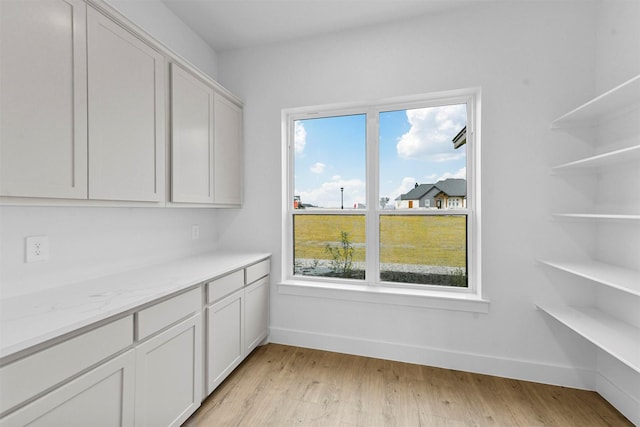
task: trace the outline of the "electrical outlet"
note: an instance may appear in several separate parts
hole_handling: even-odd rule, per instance
[[[199,225],[192,225],[192,240],[198,240],[199,238]]]
[[[47,236],[31,236],[25,238],[26,258],[26,262],[29,263],[41,261],[47,261],[49,257],[49,244]]]

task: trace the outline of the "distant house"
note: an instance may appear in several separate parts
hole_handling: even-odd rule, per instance
[[[396,209],[415,209],[419,208],[446,209],[461,209],[466,208],[466,179],[450,178],[438,181],[434,184],[416,184],[414,188],[408,192],[399,196],[395,202]]]
[[[452,178],[440,181],[435,184],[428,194],[434,194],[433,198],[436,208],[441,209],[462,209],[466,208],[466,203],[467,187],[465,179],[455,179]]]
[[[395,201],[396,209],[409,209],[423,207],[431,207],[431,198],[425,197],[428,191],[432,189],[433,184],[420,184],[416,183],[414,188],[405,194],[401,194]]]

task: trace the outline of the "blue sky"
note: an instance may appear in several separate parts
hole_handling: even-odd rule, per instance
[[[466,124],[466,105],[456,105],[384,112],[380,114],[380,193],[378,197],[387,196],[392,201],[399,195],[408,191],[417,183],[432,183],[449,177],[466,178],[466,145],[455,150],[451,140]],[[325,118],[298,120],[295,124],[295,194],[301,197],[302,202],[328,208],[339,208],[341,203],[340,187],[344,188],[344,208],[353,208],[355,203],[365,203],[365,172],[366,118],[363,114]]]

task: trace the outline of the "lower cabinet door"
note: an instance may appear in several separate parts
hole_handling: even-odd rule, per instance
[[[267,337],[268,333],[269,311],[269,275],[248,286],[245,291],[245,354],[249,354],[263,340]]]
[[[135,425],[148,427],[167,426],[179,426],[201,405],[202,396],[202,316],[198,314],[172,327],[136,347],[136,386]]]
[[[244,289],[241,289],[210,306],[207,311],[207,394],[211,393],[243,359],[243,326],[244,304]]]
[[[5,417],[0,420],[0,426],[40,426],[44,427],[69,426],[102,426],[106,427],[121,426],[133,426],[134,421],[135,351],[131,350],[99,366]]]

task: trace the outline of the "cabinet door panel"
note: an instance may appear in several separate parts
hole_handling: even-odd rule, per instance
[[[114,22],[93,9],[87,8],[88,29],[89,173],[89,195],[90,199],[149,201],[161,201],[164,197],[164,137],[165,133],[164,106],[164,60],[163,56]]]
[[[135,425],[152,427],[159,426],[180,426],[199,406],[202,399],[202,318],[199,314],[190,318],[147,341],[136,348],[136,394]]]
[[[214,172],[215,194],[215,204],[239,205],[242,203],[243,176],[242,161],[242,110],[236,105],[217,93],[214,97],[214,134],[215,146],[214,157],[215,161]]]
[[[0,2],[0,141],[0,195],[7,196],[67,198],[87,198],[86,66],[85,3],[73,0],[37,1],[4,1]]]
[[[245,293],[245,354],[250,353],[268,334],[269,308],[269,277],[267,276],[246,288]]]
[[[207,309],[207,393],[211,393],[242,360],[244,356],[243,349],[243,318],[244,312],[243,303],[244,288],[225,298]]]
[[[135,353],[131,350],[123,354],[49,393],[37,400],[0,420],[0,426],[40,426],[44,427],[57,426],[102,426],[106,427],[121,426],[133,426],[134,414],[134,381]]]
[[[171,197],[173,202],[214,203],[213,160],[213,89],[202,82],[175,64],[171,64],[171,133]]]

